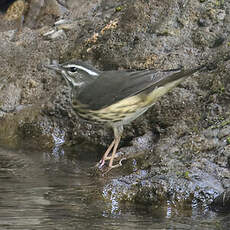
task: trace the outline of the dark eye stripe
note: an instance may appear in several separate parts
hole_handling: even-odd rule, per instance
[[[69,70],[69,71],[74,73],[75,71],[76,73],[78,68],[74,67],[71,67],[67,69]]]
[[[93,70],[83,66],[74,64],[69,64],[65,66],[62,67],[66,68],[71,72],[76,72],[78,69],[84,71],[88,74],[92,76],[97,76],[100,74],[98,73]]]

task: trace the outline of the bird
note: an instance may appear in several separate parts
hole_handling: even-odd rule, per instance
[[[108,162],[107,172],[122,165],[121,159],[118,164],[113,164],[113,163],[123,131],[123,126],[130,123],[145,112],[162,96],[182,82],[190,76],[204,67],[204,65],[200,65],[186,70],[181,68],[168,70],[149,69],[143,70],[121,70],[101,71],[89,64],[79,60],[73,60],[60,64],[56,62],[45,66],[45,67],[53,70],[62,75],[71,91],[71,104],[73,109],[78,116],[84,120],[94,123],[100,123],[113,128],[114,138],[97,165],[101,170],[107,160]]]

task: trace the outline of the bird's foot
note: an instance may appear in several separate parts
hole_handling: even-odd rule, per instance
[[[106,172],[103,172],[102,176],[103,174],[103,176],[108,173],[108,172],[114,168],[117,168],[122,166],[122,161],[125,160],[126,160],[126,158],[122,158],[119,162],[119,163],[108,167],[105,171]]]
[[[100,169],[102,169],[102,168],[104,165],[106,161],[111,159],[111,156],[108,157],[108,156],[105,158],[103,158],[94,166]],[[114,159],[120,156],[116,154],[114,158]],[[120,160],[126,159],[124,158]]]
[[[105,162],[104,158],[103,160],[102,158],[95,166],[95,167],[100,169],[104,166]]]

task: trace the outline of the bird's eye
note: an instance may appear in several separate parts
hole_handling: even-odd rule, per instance
[[[68,70],[73,73],[77,71],[77,68],[75,67],[69,67]]]

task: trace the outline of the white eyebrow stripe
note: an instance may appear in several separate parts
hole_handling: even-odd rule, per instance
[[[96,76],[100,75],[99,74],[91,70],[79,65],[73,64],[69,64],[64,66],[68,68],[74,67],[82,70],[86,72],[91,75]]]

